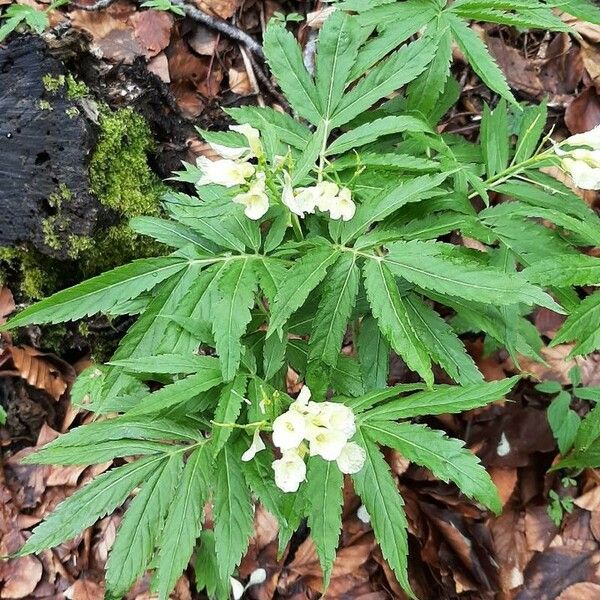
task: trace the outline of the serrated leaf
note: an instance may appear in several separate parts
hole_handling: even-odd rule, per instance
[[[481,145],[485,164],[488,177],[492,177],[505,170],[508,166],[510,146],[509,145],[510,139],[506,102],[503,98],[493,112],[485,103],[481,122],[480,133]]]
[[[401,116],[390,116],[381,118],[359,126],[339,136],[326,150],[326,155],[334,155],[344,153],[351,149],[368,144],[384,136],[402,132],[427,132],[431,131],[429,125],[420,119],[407,115]]]
[[[212,455],[209,444],[205,443],[190,455],[175,488],[175,494],[169,507],[163,530],[158,545],[158,553],[153,581],[153,588],[157,589],[160,600],[166,600],[189,561],[202,527],[204,505],[207,500],[213,466]]]
[[[231,381],[234,377],[241,361],[241,339],[251,318],[250,309],[254,306],[257,281],[251,261],[248,259],[232,261],[229,265],[219,281],[219,290],[221,297],[213,308],[213,321],[212,326],[216,349],[219,356],[224,382]]]
[[[533,283],[562,287],[569,286],[600,285],[600,258],[581,254],[571,256],[560,256],[536,262],[523,271],[528,280]]]
[[[320,105],[315,84],[304,65],[300,48],[292,34],[286,30],[284,26],[272,20],[264,35],[264,50],[271,70],[288,99],[299,114],[315,125],[319,123],[321,118]]]
[[[215,369],[209,374],[205,372],[198,374],[191,375],[184,379],[179,380],[172,384],[168,385],[153,393],[146,396],[146,398],[127,413],[128,417],[139,417],[139,415],[160,412],[188,401],[217,386],[222,382],[222,377],[219,369]]]
[[[467,352],[464,345],[444,319],[416,295],[411,293],[406,296],[405,303],[410,321],[421,340],[434,360],[459,384],[477,383],[483,381],[483,377],[472,358]]]
[[[560,392],[552,401],[547,410],[547,416],[550,427],[554,436],[557,441],[560,453],[564,455],[571,447],[576,437],[581,420],[578,414],[570,408],[571,400],[571,396],[566,392]]]
[[[462,440],[448,438],[443,431],[431,430],[427,426],[407,423],[395,423],[387,421],[368,422],[361,426],[372,439],[385,446],[398,450],[404,458],[427,468],[439,479],[445,482],[453,481],[466,496],[477,500],[498,514],[502,508],[498,493],[489,475],[481,465],[477,456],[465,448]]]
[[[57,323],[74,320],[101,312],[107,312],[118,303],[135,297],[185,268],[188,264],[188,260],[172,257],[141,259],[117,268],[53,295],[27,308],[0,327],[0,329],[14,328],[33,323]]]
[[[366,450],[366,460],[362,470],[352,476],[355,489],[371,518],[371,523],[377,540],[381,548],[384,557],[394,572],[403,590],[414,598],[411,590],[407,571],[408,549],[408,526],[404,509],[404,504],[389,468],[377,446],[363,430],[359,428],[356,437],[358,443]]]
[[[114,469],[97,477],[94,481],[80,489],[64,501],[39,525],[34,529],[32,535],[18,552],[19,556],[37,552],[57,545],[72,538],[104,516],[111,513],[126,500],[132,490],[155,470],[164,459],[164,456],[150,456]]]
[[[253,531],[253,509],[250,493],[243,476],[240,457],[235,455],[231,445],[225,445],[217,460],[213,510],[215,522],[214,526],[216,554],[218,559],[220,575],[222,579],[227,579],[239,563],[246,550]]]
[[[320,112],[325,120],[329,119],[341,100],[348,77],[355,61],[361,40],[359,35],[360,31],[359,25],[355,18],[342,11],[335,11],[325,22],[319,34],[315,67],[315,82],[317,95],[320,105]]]
[[[194,245],[206,254],[213,254],[216,248],[192,229],[175,221],[153,217],[145,216],[132,218],[129,222],[129,226],[135,231],[140,234],[149,236],[158,241],[175,248],[182,248],[190,244]]]
[[[382,332],[395,352],[403,358],[409,368],[417,372],[429,385],[433,384],[433,375],[427,350],[417,335],[411,322],[404,301],[400,295],[397,285],[391,273],[382,261],[373,260],[365,262],[364,271],[364,279],[366,291],[373,314]]]
[[[268,380],[275,376],[283,367],[285,360],[286,349],[288,336],[287,332],[284,327],[281,339],[277,335],[273,335],[265,339],[263,350],[263,364],[264,378]]]
[[[215,413],[214,420],[217,423],[235,423],[240,413],[247,385],[247,376],[243,374],[238,374],[230,383],[223,387],[220,395]],[[229,438],[233,430],[229,427],[214,426],[212,440],[213,452],[215,456],[219,453]]]
[[[389,253],[383,260],[393,273],[424,289],[477,302],[498,305],[515,304],[521,302],[529,305],[536,304],[561,312],[561,308],[542,290],[528,283],[522,276],[503,273],[502,271],[473,262],[451,260],[446,252],[452,252],[451,246],[438,242],[423,242],[414,240],[409,242],[396,242],[388,246]]]
[[[313,321],[313,327],[309,343],[309,358],[318,358],[328,365],[333,367],[337,365],[341,349],[342,342],[352,310],[354,306],[358,292],[360,272],[356,264],[356,255],[348,253],[343,253],[330,269],[319,305]]]
[[[390,347],[380,330],[375,319],[370,316],[366,316],[362,321],[359,332],[358,341],[358,355],[362,374],[362,378],[366,389],[386,388],[389,373]]]
[[[338,258],[339,254],[333,247],[327,245],[315,248],[298,260],[294,264],[289,270],[280,288],[277,292],[271,311],[271,316],[267,335],[272,335],[273,332],[280,330],[294,312],[303,305],[311,292],[321,281],[325,277],[328,267]]]
[[[133,373],[168,374],[188,374],[206,372],[210,375],[214,369],[218,368],[219,361],[214,357],[192,354],[158,354],[154,356],[143,356],[127,359],[112,361],[108,364],[121,367],[126,371]]]
[[[215,549],[214,533],[211,529],[200,532],[200,537],[199,548],[196,553],[196,557],[194,569],[196,577],[196,585],[199,592],[205,588],[208,595],[211,600],[229,600],[231,589],[231,582],[222,580],[219,576],[218,564]]]
[[[392,401],[368,411],[361,416],[361,421],[384,420],[395,420],[424,415],[430,415],[460,412],[483,406],[500,399],[510,392],[518,380],[518,376],[497,381],[461,386],[437,386],[432,390],[417,392],[407,397]]]
[[[547,118],[547,103],[544,99],[539,106],[529,106],[524,109],[521,118],[514,159],[514,163],[517,164],[526,160],[534,154],[544,130]]]
[[[461,50],[469,62],[475,72],[489,88],[495,91],[508,101],[516,105],[517,103],[509,88],[504,75],[493,58],[489,54],[485,45],[475,32],[461,19],[453,14],[447,13],[445,17],[450,27]]]
[[[335,461],[326,461],[318,457],[310,457],[308,465],[307,481],[304,492],[308,501],[307,511],[308,523],[310,534],[315,546],[323,574],[323,586],[326,591],[329,584],[338,545],[342,524],[343,484],[343,476]]]
[[[579,305],[567,318],[550,345],[552,346],[569,341],[576,341],[575,346],[571,351],[570,355],[575,356],[589,354],[600,347],[600,292],[597,291],[586,298]]]
[[[379,390],[371,391],[357,398],[344,398],[342,402],[352,409],[355,414],[363,412],[378,404],[406,393],[423,390],[426,384],[420,383],[416,384],[398,384],[391,387]]]
[[[338,127],[348,122],[371,107],[379,100],[397,90],[423,72],[433,57],[436,48],[421,39],[402,48],[376,66],[351,89],[344,97],[334,113],[332,120],[332,127]]]
[[[161,464],[145,483],[130,504],[124,516],[111,549],[106,566],[106,587],[108,597],[123,597],[147,568],[153,553],[183,465],[182,454],[175,454]]]

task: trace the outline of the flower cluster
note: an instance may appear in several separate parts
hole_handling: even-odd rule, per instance
[[[568,172],[576,186],[582,189],[591,190],[600,189],[600,125],[593,129],[584,133],[574,135],[566,139],[561,145],[567,145],[573,149],[566,152],[559,147],[555,145],[555,151],[561,158],[561,162],[564,169]]]
[[[269,208],[269,198],[266,192],[266,175],[261,166],[264,155],[259,130],[247,125],[230,126],[230,130],[241,134],[247,139],[247,145],[242,147],[231,147],[209,142],[210,147],[222,158],[214,161],[202,156],[197,158],[197,166],[202,170],[202,175],[198,181],[198,185],[216,184],[226,187],[242,186],[245,190],[234,196],[233,201],[245,206],[245,216],[256,221],[266,214]],[[328,213],[331,219],[348,221],[354,216],[356,208],[349,189],[345,187],[340,188],[336,183],[324,181],[310,187],[293,188],[289,172],[283,171],[284,182],[281,200],[291,212],[303,218],[306,213],[315,213],[316,209]],[[259,167],[249,161],[259,158]],[[285,159],[281,159],[280,168]]]
[[[328,212],[331,219],[348,221],[355,215],[356,207],[351,196],[351,192],[347,187],[339,188],[335,182],[324,181],[310,187],[293,189],[288,173],[286,173],[282,199],[283,203],[294,213],[303,218],[306,213],[314,213],[317,208],[323,212]]]
[[[339,403],[326,402],[316,403],[310,401],[310,389],[305,386],[287,411],[275,419],[273,426],[273,442],[281,451],[282,457],[272,463],[276,485],[285,492],[295,492],[306,477],[305,455],[318,456],[328,461],[335,461],[342,472],[348,474],[357,473],[363,466],[365,459],[365,452],[358,444],[349,441],[356,431],[354,415],[351,409]]]

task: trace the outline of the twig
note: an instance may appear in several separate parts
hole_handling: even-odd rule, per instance
[[[97,0],[95,3],[90,5],[80,4],[76,2],[70,2],[70,6],[80,10],[89,11],[96,11],[105,9],[112,5],[117,0]]]
[[[264,60],[264,55],[261,45],[257,42],[253,38],[237,27],[220,18],[208,14],[194,6],[190,5],[184,0],[171,0],[171,3],[182,8],[188,17],[208,27],[220,32],[226,36],[239,42],[245,45],[248,49],[262,60]]]

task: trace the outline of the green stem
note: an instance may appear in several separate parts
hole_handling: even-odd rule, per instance
[[[245,424],[240,424],[231,422],[229,423],[222,423],[211,421],[211,425],[218,427],[234,429],[250,430],[259,429],[264,430],[266,425],[268,425],[268,421],[262,421]]]
[[[304,241],[304,234],[303,234],[298,215],[291,213],[291,222],[295,237],[296,237],[296,241]]]

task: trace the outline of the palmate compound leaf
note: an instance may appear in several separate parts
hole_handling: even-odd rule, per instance
[[[215,545],[221,579],[228,579],[246,551],[251,536],[253,532],[253,506],[249,488],[246,484],[242,470],[241,457],[232,444],[226,444],[217,458],[215,481],[213,514],[214,518]]]
[[[431,390],[422,391],[378,406],[362,414],[359,419],[362,422],[403,419],[418,416],[451,413],[456,413],[485,405],[501,398],[511,390],[520,377],[516,376],[498,381],[486,382],[461,386],[440,385]]]
[[[146,457],[104,473],[64,501],[39,525],[34,529],[32,535],[18,553],[19,556],[37,552],[57,545],[72,538],[84,529],[92,525],[99,519],[112,512],[125,501],[133,489],[153,473],[165,459],[164,455]]]
[[[174,494],[157,547],[159,548],[156,560],[156,569],[153,579],[153,589],[157,589],[160,600],[166,600],[189,561],[202,526],[204,505],[208,497],[214,464],[209,443],[204,443],[189,456],[175,489]]]
[[[311,536],[315,546],[323,573],[323,583],[325,590],[329,584],[338,545],[342,524],[343,487],[344,478],[335,461],[326,461],[318,457],[311,457],[308,462],[307,481],[303,492],[307,499],[307,515]]]
[[[106,565],[106,585],[108,598],[121,599],[147,568],[153,554],[165,518],[177,486],[183,464],[183,453],[172,455],[160,465],[144,484],[129,505],[119,528]]]
[[[337,365],[344,335],[358,292],[360,275],[360,271],[356,263],[356,255],[349,253],[343,253],[330,269],[319,305],[313,321],[313,327],[309,343],[309,358],[318,358],[328,365],[333,367]]]
[[[359,427],[355,439],[366,451],[366,460],[362,469],[356,474],[352,475],[354,486],[371,518],[372,527],[384,557],[392,569],[404,591],[414,598],[409,584],[407,571],[408,549],[408,525],[404,509],[404,503],[399,493],[396,482],[391,473],[389,467],[375,442],[370,436],[368,432]]]
[[[403,299],[400,295],[396,282],[390,271],[382,261],[370,260],[365,263],[364,270],[364,281],[367,294],[373,315],[377,320],[380,329],[396,353],[403,358],[409,368],[417,372],[429,385],[433,385],[433,375],[429,356],[426,348],[416,333]]]
[[[18,327],[34,323],[57,323],[74,320],[100,312],[106,312],[120,302],[134,298],[185,268],[190,263],[187,259],[172,257],[141,259],[112,270],[65,290],[59,292],[31,306],[24,310],[0,328],[4,329]]]
[[[228,382],[234,378],[240,363],[242,346],[241,339],[251,318],[250,310],[254,305],[258,283],[253,264],[251,259],[230,261],[219,282],[220,298],[213,307],[213,316],[212,326],[216,349],[219,356],[224,381]]]
[[[449,257],[449,253],[453,250],[453,246],[439,242],[423,242],[415,240],[408,242],[395,242],[388,246],[389,254],[382,259],[394,274],[426,290],[431,290],[444,295],[455,296],[476,302],[503,305],[522,303],[529,305],[537,304],[558,312],[564,312],[549,295],[539,288],[528,283],[523,276],[504,273],[498,269],[481,265],[476,262],[459,261]]]
[[[453,481],[465,495],[475,499],[498,514],[502,510],[498,493],[488,473],[481,465],[478,458],[469,450],[464,448],[464,441],[448,438],[443,431],[431,430],[426,425],[406,423],[396,423],[389,421],[370,421],[360,426],[364,431],[381,445],[396,449],[407,459],[429,469],[438,478],[445,482]]]

